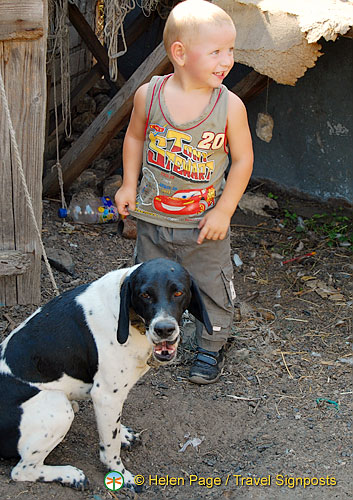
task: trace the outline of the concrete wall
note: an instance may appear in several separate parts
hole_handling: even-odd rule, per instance
[[[292,188],[322,199],[335,198],[343,198],[353,204],[353,40],[342,38],[334,42],[322,42],[322,51],[324,55],[320,57],[315,67],[307,71],[303,78],[299,79],[295,87],[286,86],[273,83],[269,87],[267,112],[274,118],[273,138],[269,144],[257,138],[255,131],[258,112],[265,112],[266,104],[266,91],[247,104],[250,127],[252,132],[255,156],[255,160],[253,177],[271,180],[287,188]]]

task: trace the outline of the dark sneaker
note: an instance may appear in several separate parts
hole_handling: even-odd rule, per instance
[[[209,351],[204,349],[198,346],[197,350],[197,354],[190,369],[188,380],[193,383],[198,384],[210,384],[216,382],[219,378],[222,373],[222,370],[224,366],[224,362],[223,347],[219,352]]]

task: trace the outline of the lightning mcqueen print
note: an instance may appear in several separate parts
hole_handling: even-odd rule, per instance
[[[180,190],[175,192],[173,196],[158,195],[153,199],[154,208],[158,211],[168,214],[197,215],[214,206],[215,202],[215,190],[212,185],[210,187],[198,190]]]

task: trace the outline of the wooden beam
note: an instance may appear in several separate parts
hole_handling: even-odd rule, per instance
[[[272,80],[268,76],[260,74],[254,70],[249,73],[230,90],[240,97],[245,103],[254,97],[262,92]]]
[[[44,24],[43,20],[44,16],[44,7],[43,0],[0,0],[0,40],[34,40],[43,36],[44,32]]]
[[[164,74],[171,69],[171,65],[166,55],[163,43],[161,43],[140,66],[134,73],[119,92],[114,96],[110,102],[74,144],[61,160],[65,190],[66,190],[85,168],[87,168],[108,143],[123,127],[126,123],[131,112],[133,104],[133,97],[138,87],[150,80],[153,75],[159,75]],[[51,171],[45,177],[43,181],[44,195],[51,196],[57,193],[59,189],[57,175],[55,171]]]
[[[114,91],[117,91],[126,81],[119,75],[117,83],[115,83],[110,80],[109,67],[109,60],[107,52],[96,36],[94,32],[76,5],[69,2],[68,5],[68,14],[70,21],[77,31],[99,64],[106,80]]]
[[[14,251],[0,251],[0,276],[11,276],[25,274],[30,267],[32,262],[33,254],[12,250]]]

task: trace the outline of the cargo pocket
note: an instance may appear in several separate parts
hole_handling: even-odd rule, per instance
[[[236,297],[236,294],[233,282],[233,268],[230,262],[229,265],[221,269],[221,274],[224,285],[225,292],[224,295],[224,304],[227,309],[232,309],[233,307],[234,301]]]

